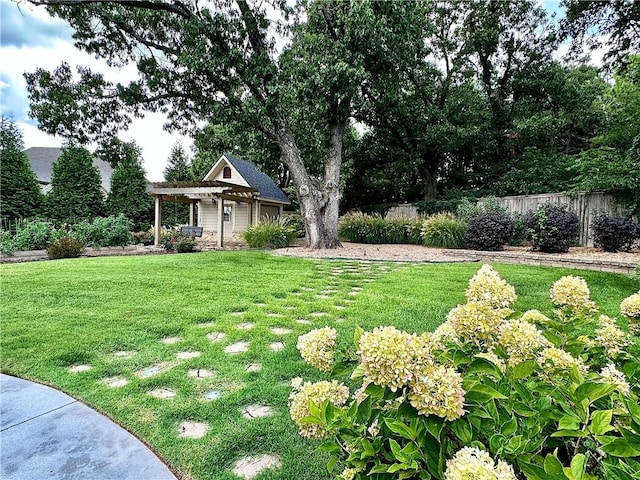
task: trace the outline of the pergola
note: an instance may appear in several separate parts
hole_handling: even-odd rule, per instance
[[[252,188],[220,181],[201,181],[197,182],[160,182],[151,184],[152,188],[151,194],[155,197],[155,246],[160,245],[161,239],[162,215],[162,201],[171,201],[190,204],[189,224],[194,225],[195,221],[194,208],[197,203],[207,199],[215,199],[217,206],[217,242],[219,247],[223,247],[224,209],[224,200],[248,203],[250,209],[258,191]]]

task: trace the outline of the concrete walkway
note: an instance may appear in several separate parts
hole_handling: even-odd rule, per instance
[[[108,480],[175,480],[175,476],[142,442],[107,418],[67,395],[49,387],[0,373],[0,478],[7,480],[77,479]]]

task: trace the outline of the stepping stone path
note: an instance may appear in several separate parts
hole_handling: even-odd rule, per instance
[[[216,400],[222,397],[222,392],[221,392],[217,390],[213,390],[211,391],[205,392],[202,397],[204,400],[211,401]]]
[[[326,312],[312,312],[310,315],[314,317],[320,317],[328,315]]]
[[[195,439],[202,438],[206,434],[210,427],[207,423],[196,422],[188,421],[180,423],[178,436],[182,438],[190,438]]]
[[[335,305],[335,308],[338,310],[343,310],[347,308],[343,305]]]
[[[266,303],[258,302],[254,304],[255,306],[260,307],[266,307],[267,305]]]
[[[243,408],[242,413],[243,417],[250,419],[264,417],[273,416],[273,410],[271,407],[263,405],[248,405]]]
[[[248,372],[253,373],[261,371],[262,367],[261,363],[251,363],[247,365],[245,369],[247,373]]]
[[[167,388],[160,388],[147,392],[148,396],[149,395],[159,399],[168,399],[172,398],[176,396],[175,392]]]
[[[231,314],[229,315],[240,316],[238,315],[242,315],[246,312],[242,311],[234,311],[229,313]]]
[[[207,338],[212,342],[216,342],[221,340],[225,338],[225,333],[221,332],[212,332],[208,334],[207,333]]]
[[[275,352],[279,352],[283,350],[284,348],[284,343],[280,342],[275,342],[270,344],[270,349]]]
[[[273,334],[280,335],[284,335],[292,333],[292,330],[290,329],[278,327],[274,327],[276,328],[272,328],[271,331]]]
[[[129,383],[127,379],[120,377],[108,377],[110,378],[106,378],[102,381],[105,383],[107,387],[111,388],[115,388],[122,387],[128,384]]]
[[[308,291],[310,292],[315,290],[314,288],[308,287],[301,287],[301,290]]]
[[[307,325],[313,324],[312,323],[312,322],[306,319],[297,319],[296,322],[300,324]]]
[[[199,322],[198,327],[204,328],[208,328],[214,326],[214,322],[213,321],[209,321],[207,322],[200,323]]]
[[[247,351],[248,351],[249,346],[249,342],[244,342],[240,341],[242,342],[237,342],[226,347],[224,351],[228,354],[236,354],[243,353]]]
[[[71,373],[79,373],[87,371],[92,369],[93,368],[89,365],[77,365],[69,368],[68,371]]]
[[[245,322],[238,325],[237,328],[241,330],[248,330],[254,328],[255,324],[250,322]]]
[[[135,354],[137,352],[131,351],[118,351],[114,353],[115,358],[116,357],[126,359],[128,358],[132,358]]]
[[[184,351],[176,354],[177,359],[182,360],[196,358],[201,356],[201,352],[195,351]]]
[[[246,480],[251,480],[264,470],[270,468],[276,468],[281,466],[281,461],[277,456],[267,455],[255,456],[245,457],[237,461],[234,466],[233,471],[234,474]]]
[[[317,297],[321,299],[328,299],[330,298],[329,295],[318,294]]]
[[[270,317],[281,317],[282,315],[278,313],[275,313],[271,312],[273,313],[268,313],[267,316]]]
[[[153,376],[159,373],[162,369],[166,367],[166,364],[157,364],[145,368],[141,370],[140,370],[135,374],[140,377],[145,378]]]
[[[161,340],[162,343],[168,345],[177,343],[181,341],[181,338],[179,337],[173,336],[175,337],[166,337]]]
[[[202,379],[210,377],[214,375],[214,372],[210,370],[206,369],[192,369],[187,372],[187,376],[192,377],[198,379]]]

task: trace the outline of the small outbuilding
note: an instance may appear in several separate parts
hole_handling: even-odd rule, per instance
[[[166,200],[190,204],[189,225],[202,227],[203,232],[215,234],[219,246],[223,246],[223,239],[242,233],[248,226],[256,224],[262,217],[278,217],[282,215],[283,206],[290,203],[288,197],[273,181],[270,177],[259,171],[253,163],[224,153],[200,182],[164,182],[152,183],[152,194],[155,198],[155,244],[159,245],[161,240],[160,235],[162,220],[162,205]]]

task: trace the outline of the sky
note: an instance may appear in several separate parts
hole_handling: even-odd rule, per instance
[[[106,63],[75,48],[72,43],[71,30],[64,21],[51,17],[43,7],[36,7],[24,2],[19,5],[10,0],[0,0],[0,113],[16,122],[23,132],[25,147],[59,147],[64,140],[59,137],[54,137],[38,130],[37,122],[28,116],[29,104],[23,72],[34,72],[38,67],[52,70],[65,61],[73,67],[77,65],[90,67],[93,71],[102,72],[107,80],[124,83],[136,78],[135,67],[117,68],[109,67]],[[147,178],[151,181],[161,181],[172,146],[179,141],[188,151],[193,143],[190,138],[162,130],[166,118],[161,114],[148,114],[142,119],[134,119],[128,130],[120,133],[120,138],[125,141],[134,140],[141,147]],[[561,2],[554,0],[538,0],[549,13],[562,14]]]
[[[75,48],[72,43],[71,30],[64,21],[50,17],[44,8],[23,3],[19,6],[10,0],[0,0],[0,110],[2,115],[10,118],[17,123],[24,135],[25,148],[34,147],[59,147],[64,142],[62,138],[49,135],[37,129],[37,121],[28,118],[29,101],[26,89],[26,81],[23,76],[23,72],[32,72],[39,68],[53,70],[66,60],[73,68],[77,65],[86,66],[105,75],[107,80],[125,83],[136,78],[136,71],[133,66],[121,69],[108,67],[106,63]],[[172,146],[179,140],[188,151],[193,143],[190,138],[164,131],[165,117],[161,114],[147,114],[144,119],[135,119],[127,131],[121,132],[120,137],[124,141],[134,140],[141,148],[148,180],[153,181],[161,181]]]

